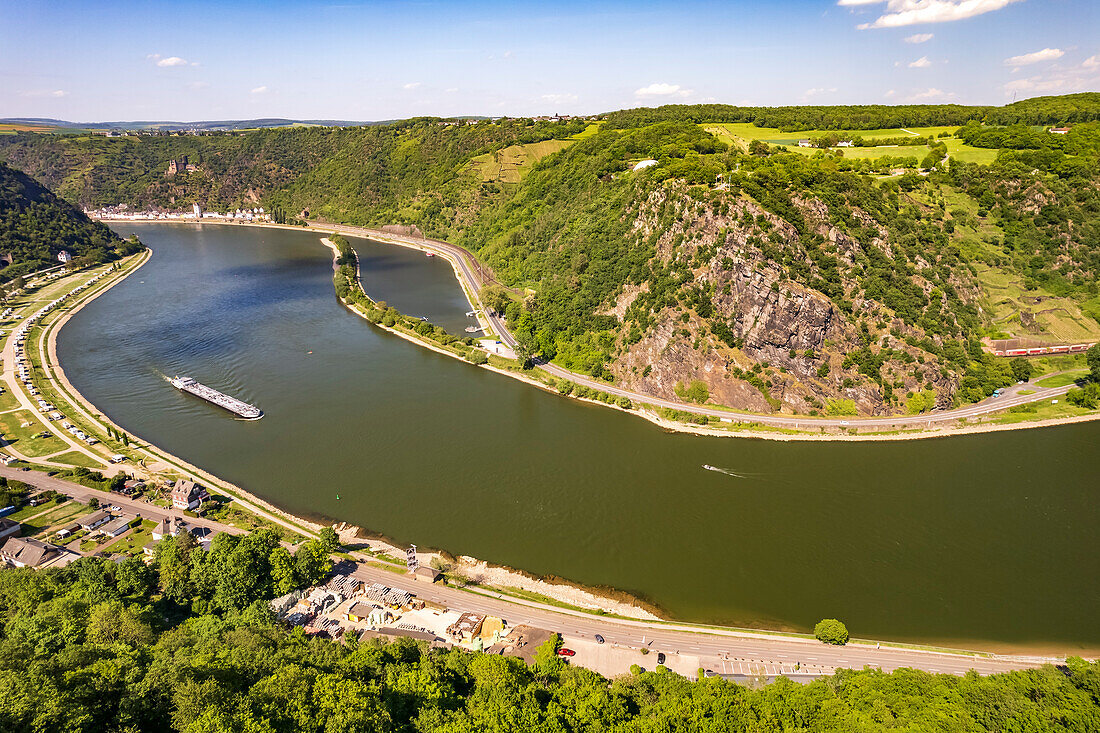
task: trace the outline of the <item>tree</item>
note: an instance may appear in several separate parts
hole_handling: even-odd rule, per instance
[[[271,569],[272,591],[276,597],[286,595],[298,587],[297,570],[294,559],[285,547],[279,546],[271,551],[269,562]]]
[[[339,537],[334,528],[330,526],[326,526],[319,531],[318,538],[321,545],[321,549],[327,554],[333,554],[340,546],[340,542]]]
[[[152,590],[156,581],[155,572],[139,558],[129,558],[118,564],[116,575],[119,592],[124,595],[139,597],[147,596]]]
[[[191,534],[186,532],[172,538],[166,538],[156,545],[155,562],[159,576],[160,586],[166,597],[182,605],[191,600],[193,594],[191,554],[197,551],[197,542]]]
[[[1033,371],[1032,363],[1026,359],[1022,358],[1014,358],[1011,363],[1011,368],[1014,378],[1018,381],[1027,381],[1031,378]]]
[[[849,633],[845,625],[837,619],[823,619],[817,623],[814,630],[814,634],[817,639],[827,644],[840,645],[845,645],[849,639]]]
[[[1091,379],[1095,382],[1100,382],[1100,344],[1095,344],[1086,351],[1086,360],[1090,370]]]
[[[533,354],[531,348],[521,340],[515,346],[514,351],[521,368],[525,370],[530,369],[533,364]]]
[[[480,294],[480,298],[485,307],[497,314],[503,314],[511,301],[506,291],[498,285],[492,284],[488,284],[483,287]]]

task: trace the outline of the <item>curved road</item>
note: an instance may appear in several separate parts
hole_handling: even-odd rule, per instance
[[[1033,382],[1009,387],[1002,396],[963,407],[915,416],[901,415],[882,417],[824,418],[739,412],[732,409],[709,407],[662,398],[622,389],[540,360],[539,367],[557,377],[619,397],[625,397],[636,403],[683,411],[745,423],[755,423],[776,427],[805,430],[823,427],[843,428],[847,427],[878,428],[885,430],[912,428],[930,428],[1006,410],[1013,406],[1057,398],[1069,391],[1074,385],[1055,388],[1043,388]],[[488,310],[480,301],[480,289],[486,283],[485,268],[464,248],[444,241],[409,237],[374,229],[334,224],[315,228],[389,242],[441,255],[452,263],[474,301],[473,305],[491,328],[510,349],[518,343],[508,330],[502,318]],[[1035,394],[1025,395],[1017,394],[1024,389],[1032,390]]]

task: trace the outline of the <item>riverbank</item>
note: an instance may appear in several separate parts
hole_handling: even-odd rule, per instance
[[[987,420],[991,416],[1003,415],[1016,403],[1003,398],[996,404],[979,403],[958,409],[962,414],[957,418],[949,417],[950,413],[933,413],[919,417],[900,415],[890,418],[823,418],[811,416],[780,416],[739,412],[732,409],[673,402],[599,383],[552,365],[527,370],[503,368],[491,363],[476,365],[561,396],[605,407],[623,410],[644,419],[665,431],[712,437],[746,438],[787,442],[880,442],[940,438],[1065,425],[1100,420],[1100,410],[1084,415],[1003,423]],[[497,333],[478,294],[473,275],[449,248],[460,248],[426,239],[415,239],[379,230],[338,224],[298,226],[249,222],[203,221],[216,225],[263,227],[322,233],[338,233],[433,254],[445,258],[452,267],[456,278],[487,337]],[[445,355],[465,361],[463,356],[440,346],[416,334],[374,324],[406,340]],[[694,414],[706,413],[710,424],[706,425],[661,417],[660,410]],[[558,386],[568,380],[612,399],[595,399],[574,393],[564,394]],[[1015,400],[1020,404],[1033,404],[1043,399],[1061,397],[1069,386],[1023,400]],[[200,224],[186,221],[152,219],[132,221],[136,223]],[[619,395],[632,401],[629,408],[624,408],[614,402]]]

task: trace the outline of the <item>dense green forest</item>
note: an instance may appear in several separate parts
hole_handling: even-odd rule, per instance
[[[606,114],[607,125],[614,127],[635,127],[664,121],[711,122],[748,122],[760,127],[776,128],[786,131],[813,130],[863,130],[934,126],[960,126],[972,121],[996,125],[1022,124],[1029,125],[1062,124],[1100,120],[1100,93],[1082,93],[1055,97],[1041,97],[1025,100],[1001,107],[966,106],[955,104],[925,105],[854,105],[832,106],[744,107],[716,104],[690,105],[667,105],[656,108],[639,108]]]
[[[178,731],[216,733],[419,731],[621,731],[625,732],[790,731],[1058,731],[1086,733],[1100,729],[1100,664],[1071,659],[1065,665],[989,676],[932,674],[906,669],[887,674],[876,671],[844,671],[802,686],[783,678],[771,684],[742,686],[717,678],[690,681],[667,671],[639,672],[613,680],[565,663],[548,648],[540,651],[531,667],[517,659],[455,650],[434,650],[406,639],[391,643],[325,640],[277,626],[266,602],[277,593],[316,582],[325,575],[333,537],[310,541],[291,555],[268,530],[245,537],[217,536],[209,552],[198,548],[189,536],[161,541],[152,567],[134,558],[117,563],[88,557],[60,570],[0,569],[0,729],[8,733],[74,733]]]
[[[1100,121],[1100,94],[1035,98],[998,108],[955,105],[745,108],[706,104],[611,112],[598,122],[481,121],[471,124],[427,118],[365,128],[296,128],[207,136],[105,137],[22,134],[0,137],[0,155],[81,204],[179,207],[197,200],[212,209],[262,204],[289,217],[367,225],[404,224],[463,245],[491,267],[509,292],[500,306],[526,353],[649,394],[674,398],[696,381],[706,385],[705,399],[753,410],[809,414],[922,412],[976,400],[1029,374],[1029,366],[991,357],[982,339],[1018,337],[1073,343],[1100,339]],[[757,140],[730,146],[706,130],[706,123],[738,121],[791,129],[889,129],[904,125],[958,126],[958,131],[886,141],[900,146],[865,156],[834,148],[807,153]],[[989,165],[972,164],[951,153],[958,145],[999,151]],[[200,170],[166,177],[167,162],[185,154]],[[1069,134],[1053,135],[1043,126],[1072,124]],[[647,158],[657,164],[634,171]]]
[[[131,252],[134,244],[124,242],[103,224],[92,221],[71,203],[60,199],[30,176],[0,163],[0,252],[11,254],[11,263],[0,270],[0,281],[6,281],[49,265],[57,264],[57,254],[64,249],[80,262],[89,264],[106,261]]]

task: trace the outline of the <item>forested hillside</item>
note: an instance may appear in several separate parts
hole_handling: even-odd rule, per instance
[[[11,263],[0,269],[0,281],[6,281],[57,262],[57,254],[64,249],[76,258],[91,263],[106,261],[128,251],[129,246],[104,225],[90,220],[74,205],[58,198],[41,184],[26,174],[0,163],[0,253],[11,254]]]
[[[919,413],[980,399],[1030,373],[1029,363],[994,358],[982,343],[1012,336],[1073,344],[1100,339],[1100,94],[1030,99],[1000,108],[952,105],[752,108],[704,105],[621,111],[588,125],[509,120],[463,124],[426,118],[367,128],[266,130],[232,135],[116,138],[22,134],[0,138],[0,154],[84,205],[178,206],[198,201],[213,209],[256,204],[317,220],[369,225],[404,224],[461,244],[479,256],[511,290],[491,294],[527,353],[647,394],[749,409],[813,415]],[[798,131],[823,149],[789,147],[748,134],[761,128]],[[184,154],[200,169],[165,177],[168,161]],[[1050,125],[1071,125],[1069,134],[1051,134]]]
[[[325,575],[332,537],[303,544],[292,556],[269,529],[242,538],[219,534],[206,552],[188,535],[162,540],[152,567],[135,558],[116,563],[100,558],[84,558],[64,569],[0,571],[0,730],[10,733],[132,731],[287,733],[553,731],[663,732],[960,730],[1089,733],[1100,728],[1100,664],[1070,658],[1066,665],[983,677],[973,674],[960,677],[903,669],[890,674],[847,670],[802,686],[783,678],[769,685],[742,686],[714,677],[693,682],[667,671],[641,671],[613,680],[567,664],[548,647],[540,649],[531,667],[517,659],[455,650],[437,650],[404,638],[391,644],[347,638],[338,643],[277,626],[267,604],[273,594],[312,583]]]

